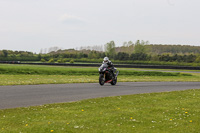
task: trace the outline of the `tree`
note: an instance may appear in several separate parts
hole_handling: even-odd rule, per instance
[[[129,54],[130,56],[132,54],[134,49],[134,45],[132,41],[127,41],[129,42],[124,42],[122,48],[121,46],[120,51],[117,52],[124,52]]]
[[[195,60],[196,63],[200,63],[200,56],[198,56]]]
[[[116,54],[118,55],[115,56],[115,59],[120,60],[124,60],[122,61],[127,60],[129,59],[129,54],[124,52],[120,52]]]
[[[111,57],[109,58],[114,58],[116,53],[115,50],[115,45],[114,41],[110,41],[109,43],[105,44],[105,50],[106,56]]]
[[[37,56],[40,61],[42,59],[42,55],[41,54],[37,54],[39,55]]]
[[[8,55],[8,51],[7,50],[3,50],[4,56],[5,57],[9,56]]]
[[[130,58],[133,60],[147,60],[148,59],[148,55],[144,53],[135,53],[131,54]]]
[[[140,43],[140,40],[137,40],[135,44],[133,54],[131,54],[131,59],[136,60],[146,60],[147,58],[147,50],[145,46],[145,45],[149,43],[147,40],[146,42],[142,40]]]
[[[124,42],[123,45],[123,47],[127,47],[127,42]]]
[[[131,41],[129,41],[127,45],[129,48],[132,44],[133,46],[133,42]]]
[[[4,52],[0,51],[0,57],[4,57]]]
[[[59,50],[61,48],[57,47],[50,47],[48,50],[49,54],[51,52],[55,52]]]
[[[97,52],[95,51],[91,51],[88,56],[89,59],[96,59],[97,57]]]
[[[140,40],[137,40],[135,44],[134,51],[134,53],[138,53],[136,54],[141,53],[146,53],[147,51],[146,46],[145,48],[145,44],[148,44],[148,41],[146,42],[142,40],[140,43]]]

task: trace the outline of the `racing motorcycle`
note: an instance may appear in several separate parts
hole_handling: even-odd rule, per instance
[[[99,68],[99,84],[103,86],[105,82],[106,83],[110,83],[112,85],[116,85],[117,81],[117,77],[119,73],[119,71],[115,71],[118,69],[114,68],[113,73],[114,73],[113,75],[111,70],[106,63],[103,63]]]

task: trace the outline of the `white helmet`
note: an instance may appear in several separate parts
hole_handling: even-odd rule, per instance
[[[106,62],[106,64],[109,60],[109,58],[108,57],[104,57],[104,62]]]

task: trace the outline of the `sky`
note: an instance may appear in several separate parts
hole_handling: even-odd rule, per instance
[[[148,41],[152,44],[175,44],[200,46],[200,7],[199,9],[200,1],[198,0],[0,0],[0,50],[7,49],[7,50],[28,51],[39,53],[41,49],[45,48],[56,47],[54,46],[64,49],[75,48],[79,48],[82,46],[86,46],[103,45],[111,41],[115,42],[116,46],[122,46],[125,41],[130,41],[134,42],[137,40],[141,40]]]

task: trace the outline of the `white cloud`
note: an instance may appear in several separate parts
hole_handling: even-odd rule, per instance
[[[84,19],[80,17],[72,15],[66,14],[64,14],[60,16],[58,20],[61,22],[71,24],[78,24],[84,23],[88,22]]]

